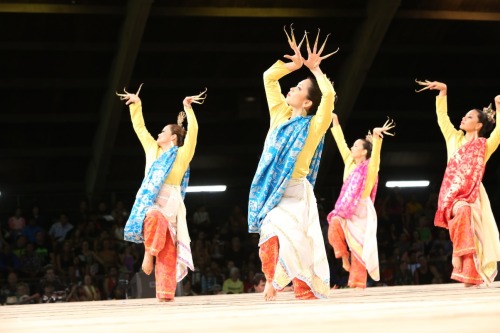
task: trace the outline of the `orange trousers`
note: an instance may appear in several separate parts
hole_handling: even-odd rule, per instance
[[[279,253],[279,241],[277,236],[274,236],[262,244],[259,249],[259,254],[262,264],[262,270],[265,276],[268,283],[272,283],[275,273],[276,267],[278,263]],[[317,298],[307,284],[301,280],[293,277],[292,282],[293,284],[295,297],[298,299],[315,299]]]
[[[359,260],[356,255],[351,255],[350,254],[343,229],[340,223],[340,219],[336,217],[333,217],[330,222],[328,232],[328,239],[331,246],[333,247],[336,258],[341,258],[350,255],[350,266],[349,273],[348,286],[352,288],[366,288],[367,274],[366,268],[362,261]]]
[[[460,271],[454,268],[451,275],[452,279],[465,283],[474,284],[482,284],[483,280],[477,271],[474,261],[473,256],[476,252],[473,231],[471,227],[472,219],[471,207],[467,205],[458,208],[456,214],[448,223],[449,227],[450,237],[453,244],[453,256],[458,256],[462,257],[462,270]]]
[[[156,297],[159,298],[173,299],[175,295],[176,285],[177,287],[176,274],[177,248],[170,234],[168,227],[168,222],[164,216],[157,210],[153,210],[148,212],[144,221],[143,227],[145,250],[155,257],[155,269],[156,291]]]

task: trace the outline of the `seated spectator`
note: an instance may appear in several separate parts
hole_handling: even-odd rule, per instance
[[[54,266],[56,273],[64,277],[68,276],[68,271],[69,267],[73,265],[74,263],[75,254],[72,247],[72,241],[67,240],[57,246],[58,248],[55,254],[55,266]]]
[[[42,266],[43,267],[53,262],[54,256],[52,245],[47,236],[46,231],[38,231],[35,236],[35,243],[34,241],[35,252],[39,258]]]
[[[38,278],[40,273],[42,269],[42,263],[40,258],[35,251],[34,243],[28,243],[25,250],[20,258],[20,272],[22,272],[23,276],[27,278]]]
[[[105,269],[108,269],[112,267],[116,267],[120,265],[120,260],[117,252],[114,246],[114,241],[110,238],[104,238],[101,242],[101,249],[98,253],[98,260],[101,262]]]
[[[211,267],[207,267],[202,271],[201,280],[201,293],[204,295],[208,295],[213,293],[215,284],[220,286],[220,285],[217,280],[216,276],[215,276]]]
[[[189,279],[184,279],[182,283],[183,287],[182,296],[197,296],[197,293],[194,292],[191,287],[191,280]]]
[[[121,266],[125,268],[130,275],[135,272],[135,266],[138,261],[138,257],[136,252],[135,254],[135,248],[134,244],[127,244],[124,249],[122,254],[119,254]]]
[[[16,240],[14,246],[12,250],[13,254],[19,259],[21,258],[24,253],[27,243],[28,243],[26,237],[23,235],[19,235]]]
[[[261,273],[256,273],[253,278],[253,291],[251,291],[257,293],[261,293],[263,292],[265,287],[266,281],[265,275]]]
[[[87,273],[84,277],[83,284],[80,286],[79,291],[79,300],[82,301],[97,301],[102,299],[100,290],[96,284],[94,282],[92,277],[88,274]]]
[[[424,255],[419,255],[418,259],[420,266],[414,273],[414,281],[416,285],[431,284],[437,284],[442,283],[442,279],[437,269],[434,265],[429,265],[427,260]]]
[[[18,269],[20,264],[19,259],[14,253],[13,254],[12,248],[9,244],[2,242],[0,242],[1,247],[0,252],[0,272],[5,272],[14,271]]]
[[[413,285],[414,281],[413,280],[413,276],[410,269],[409,268],[408,262],[402,259],[399,265],[394,274],[394,285]]]
[[[192,220],[193,226],[195,228],[199,230],[203,230],[206,231],[210,229],[210,216],[208,211],[207,210],[206,206],[202,205],[194,212]]]
[[[12,271],[7,275],[7,282],[0,287],[0,304],[5,304],[7,300],[7,298],[16,296],[17,290],[18,277],[16,272]]]
[[[229,294],[239,294],[244,292],[244,289],[243,282],[239,279],[240,275],[239,269],[236,267],[232,267],[230,271],[230,277],[224,281],[222,289],[224,293]]]
[[[19,282],[17,285],[17,291],[16,295],[17,299],[17,304],[33,304],[37,303],[40,295],[38,293],[31,295],[30,293],[30,289],[28,284],[24,282]]]
[[[126,208],[125,203],[124,205],[123,201],[117,201],[114,206],[113,210],[112,210],[111,214],[115,220],[119,219],[126,220],[128,219],[129,213]]]
[[[27,224],[25,219],[22,213],[22,209],[18,206],[15,210],[14,214],[10,217],[8,219],[8,226],[9,238],[13,240],[14,240],[20,235],[24,232],[23,231]]]
[[[118,278],[119,274],[118,270],[116,266],[113,266],[108,269],[108,272],[103,282],[103,299],[113,299],[113,291],[118,284],[119,280]]]
[[[65,291],[66,287],[59,277],[56,275],[55,270],[53,266],[48,266],[45,270],[45,274],[39,284],[38,291],[41,295],[45,295],[50,298],[54,292]]]
[[[22,234],[26,237],[28,242],[33,243],[34,243],[36,238],[36,234],[39,232],[43,232],[43,228],[39,225],[38,226],[37,222],[35,218],[30,218],[26,227],[23,229]]]
[[[61,213],[59,216],[58,220],[52,224],[50,228],[48,233],[54,242],[63,242],[68,236],[68,235],[73,228],[74,227],[69,221],[68,215],[65,213]]]
[[[121,284],[116,285],[113,290],[112,290],[110,299],[115,300],[119,300],[126,299],[127,297],[127,293],[126,286],[120,283]]]

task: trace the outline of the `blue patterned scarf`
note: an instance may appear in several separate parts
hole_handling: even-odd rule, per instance
[[[144,242],[143,233],[143,222],[148,210],[154,203],[159,192],[171,170],[179,148],[175,146],[162,154],[151,166],[146,175],[136,195],[136,198],[129,217],[124,229],[124,239],[131,242],[140,243]],[[181,184],[181,193],[184,198],[189,179],[190,171],[188,167]]]
[[[266,140],[263,152],[260,159],[257,170],[251,185],[249,198],[248,217],[249,233],[259,233],[262,221],[265,217],[280,201],[286,188],[295,166],[298,155],[302,150],[308,135],[309,127],[312,116],[303,117],[299,116],[288,121],[279,126],[270,134]],[[322,152],[324,141],[324,136],[320,142],[316,150],[311,162],[307,179],[314,186],[316,179]]]

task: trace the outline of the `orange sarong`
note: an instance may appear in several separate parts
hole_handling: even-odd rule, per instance
[[[262,264],[262,270],[265,276],[268,283],[272,283],[278,262],[279,252],[279,240],[277,236],[273,236],[262,244],[260,246],[259,250],[259,254]],[[306,283],[301,280],[297,278],[293,278],[292,282],[293,284],[295,297],[298,299],[315,299],[317,298],[314,294],[311,289]]]
[[[457,209],[456,213],[452,219],[448,221],[450,237],[453,244],[453,256],[458,256],[462,257],[462,269],[460,272],[454,267],[451,276],[452,279],[465,283],[474,284],[482,284],[483,280],[477,270],[474,260],[474,254],[476,254],[476,249],[474,239],[474,233],[472,229],[472,221],[471,206],[467,205],[463,205]]]
[[[348,248],[343,228],[342,227],[338,218],[332,218],[329,225],[328,234],[328,239],[331,246],[333,247],[336,259],[350,254]],[[354,288],[366,288],[367,275],[367,271],[365,265],[358,259],[356,255],[351,255],[348,284],[349,287]]]
[[[176,285],[177,287],[176,274],[177,248],[172,239],[168,226],[168,220],[157,210],[152,210],[147,213],[143,226],[145,250],[156,258],[155,259],[156,298],[160,298],[173,299],[175,295]]]

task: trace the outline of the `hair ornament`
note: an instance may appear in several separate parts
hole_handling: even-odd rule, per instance
[[[365,136],[365,140],[370,143],[373,143],[373,136],[370,130],[369,130],[367,135]]]
[[[486,115],[488,119],[491,123],[495,123],[495,116],[496,112],[492,109],[492,103],[490,103],[488,107],[484,107],[482,111]]]
[[[179,112],[177,119],[177,125],[181,127],[183,127],[183,123],[186,118],[186,113],[184,111],[180,111],[182,112]]]

